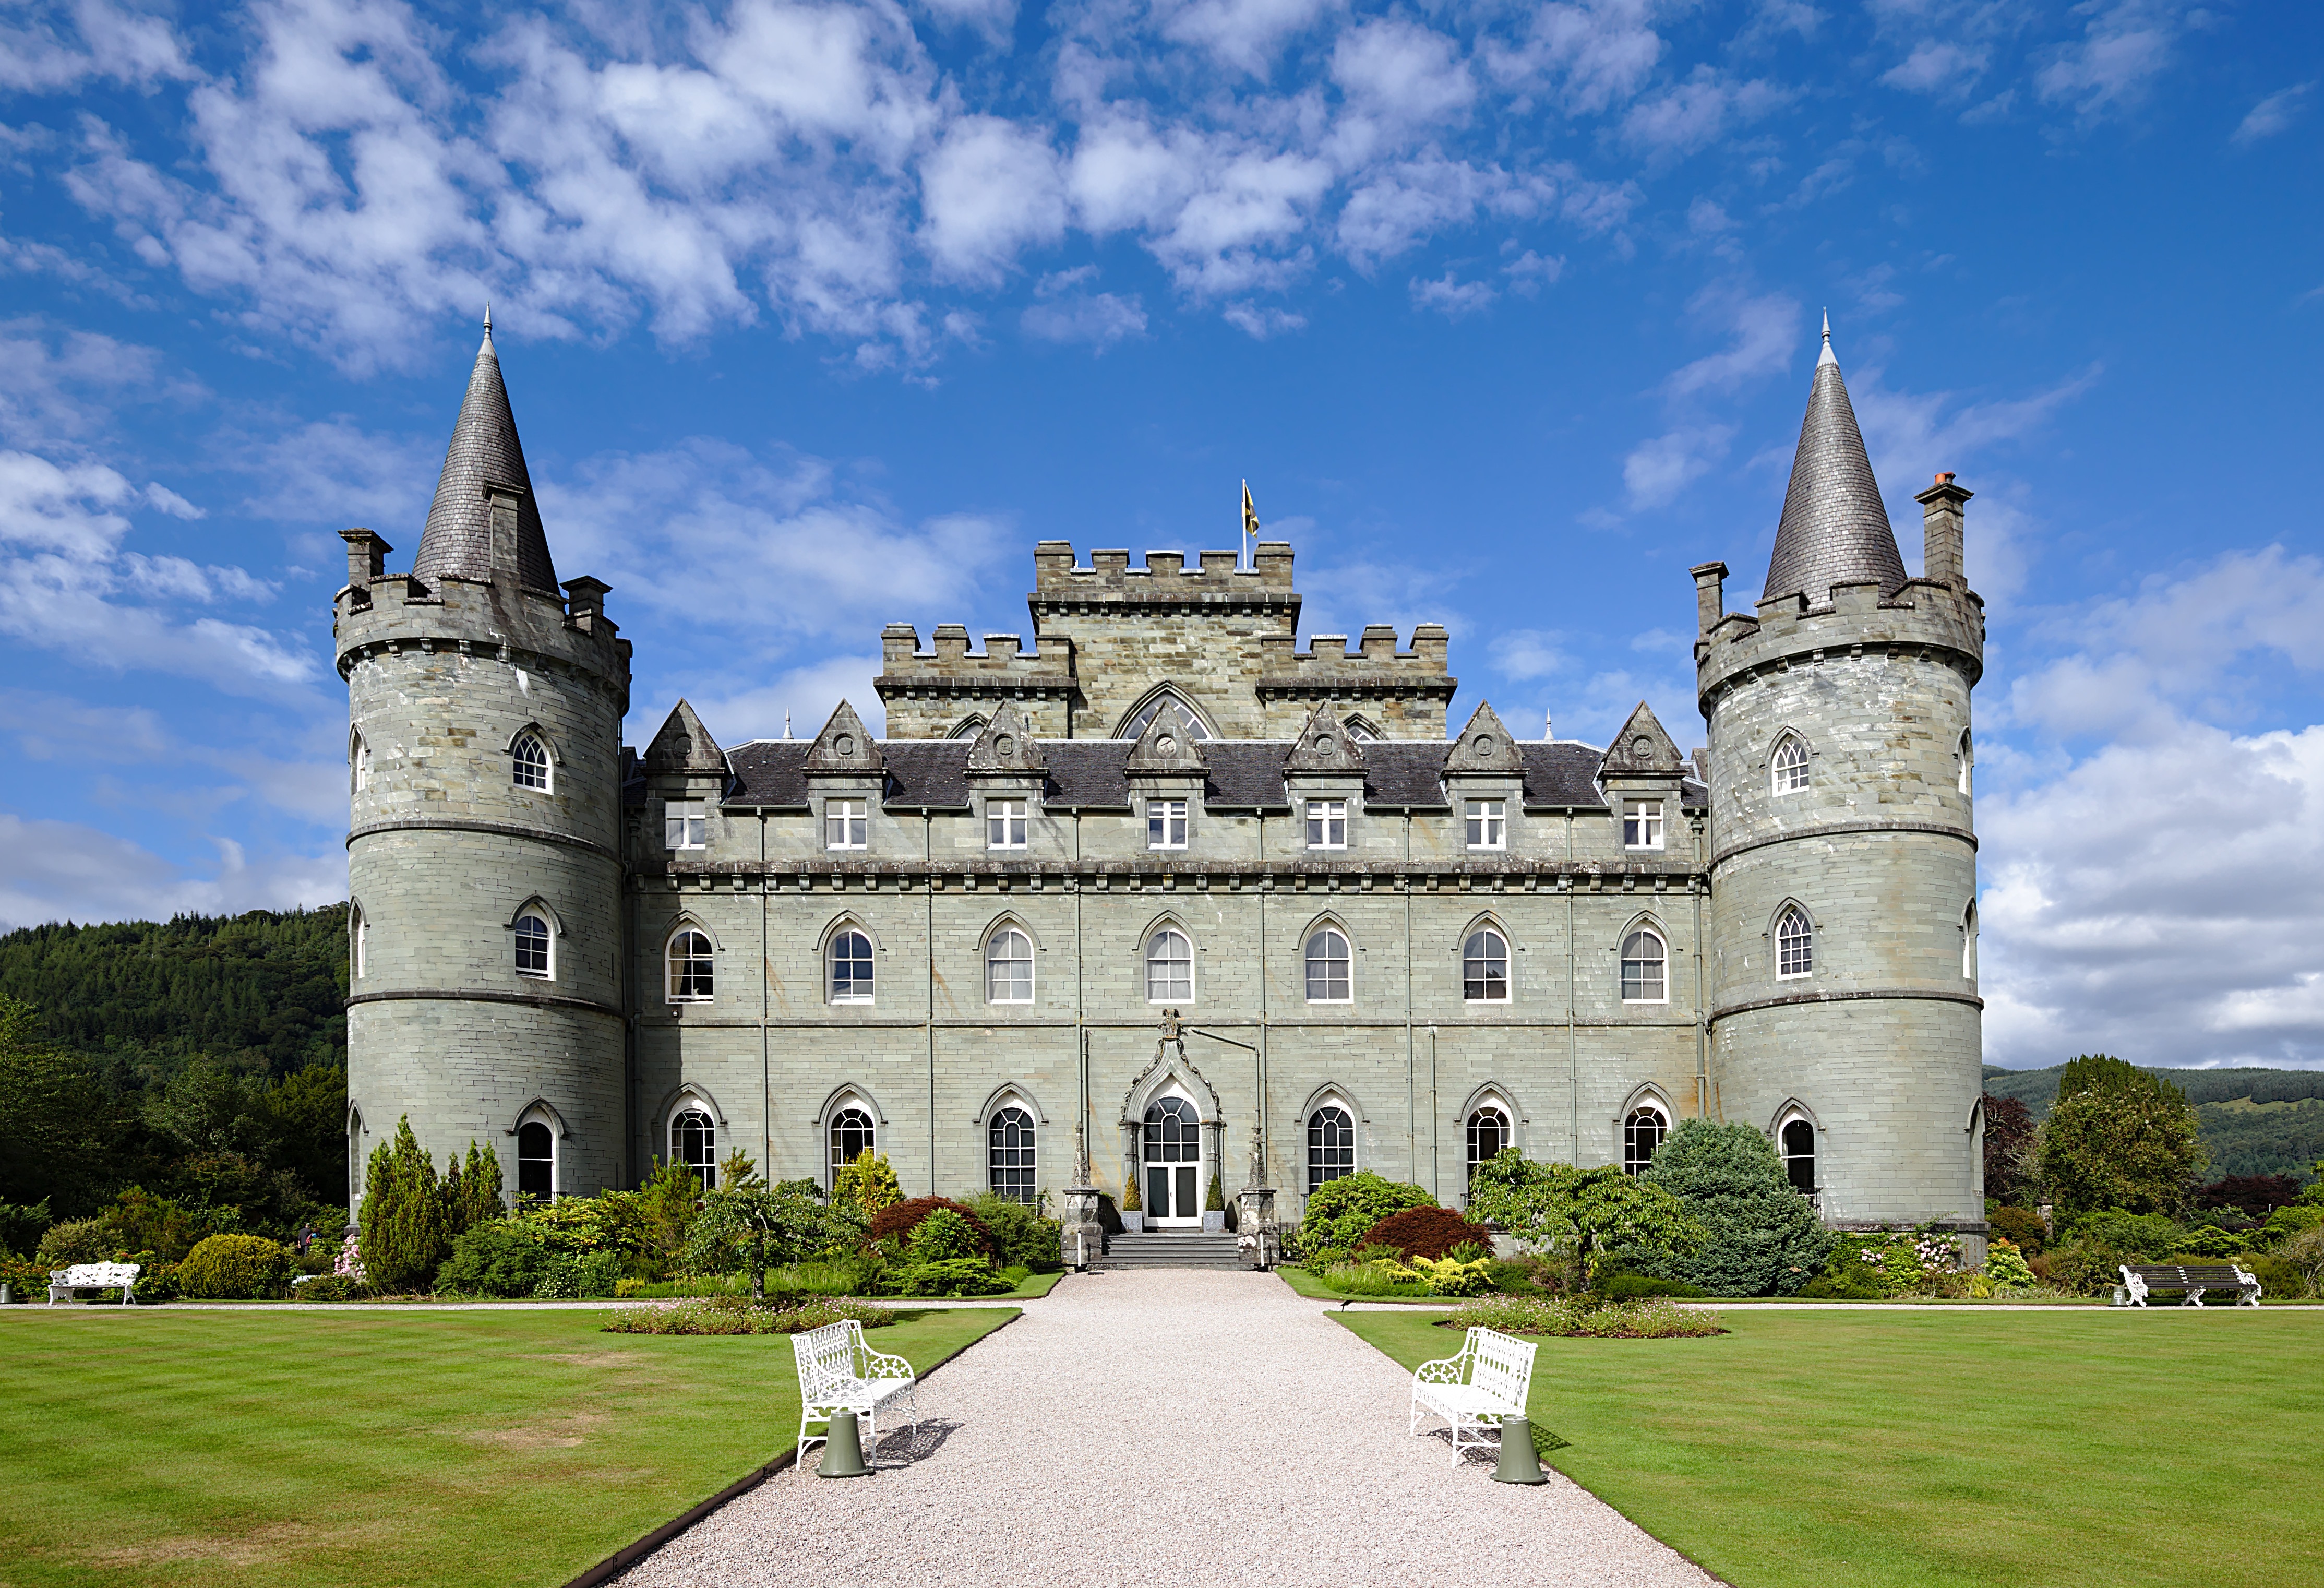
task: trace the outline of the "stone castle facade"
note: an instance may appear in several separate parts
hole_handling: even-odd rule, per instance
[[[1942,475],[1923,502],[1926,575],[1907,577],[1826,337],[1764,596],[1748,614],[1723,610],[1723,564],[1696,568],[1698,688],[1709,747],[1685,755],[1642,703],[1609,746],[1517,736],[1484,705],[1449,739],[1446,632],[1320,636],[1303,652],[1289,545],[1197,556],[1036,547],[1031,637],[885,629],[881,739],[844,703],[815,738],[722,745],[682,700],[641,754],[621,745],[631,661],[595,578],[557,581],[488,328],[411,573],[385,573],[386,541],[355,529],[335,626],[351,705],[351,1162],[406,1118],[435,1154],[490,1143],[512,1187],[550,1195],[636,1184],[661,1159],[702,1173],[739,1148],[771,1177],[821,1179],[866,1144],[886,1154],[908,1191],[1053,1197],[1084,1178],[1120,1199],[1135,1184],[1150,1224],[1197,1223],[1211,1185],[1272,1184],[1286,1218],[1323,1179],[1366,1168],[1460,1202],[1470,1164],[1508,1144],[1536,1159],[1642,1167],[1665,1131],[1698,1114],[1763,1128],[1831,1223],[1947,1223],[1983,1244],[1970,694],[1981,669],[1982,605],[1962,577],[1962,490]]]

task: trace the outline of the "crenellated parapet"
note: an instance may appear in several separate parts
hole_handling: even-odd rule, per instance
[[[1148,610],[1227,606],[1296,613],[1301,599],[1293,588],[1293,550],[1286,541],[1259,541],[1250,568],[1240,568],[1235,550],[1198,551],[1191,568],[1183,550],[1148,550],[1142,568],[1131,568],[1128,549],[1093,549],[1089,566],[1076,566],[1071,542],[1047,540],[1036,545],[1036,590],[1028,596],[1038,627],[1046,611],[1070,612],[1093,607]]]
[[[1392,625],[1368,625],[1352,650],[1345,635],[1314,634],[1306,651],[1296,651],[1291,635],[1268,636],[1260,641],[1261,670],[1256,687],[1272,735],[1294,735],[1319,703],[1342,700],[1386,737],[1441,739],[1444,733],[1445,715],[1459,681],[1449,673],[1449,634],[1440,624],[1422,623],[1414,630],[1410,650],[1399,650]]]
[[[968,629],[959,624],[939,624],[933,632],[931,649],[923,652],[915,626],[901,623],[888,624],[881,632],[882,670],[874,686],[887,715],[889,736],[901,738],[942,737],[990,722],[1003,702],[1012,706],[1038,735],[1067,737],[1077,689],[1073,642],[1061,635],[1041,638],[1028,650],[1019,634],[986,633],[982,651],[972,651]]]

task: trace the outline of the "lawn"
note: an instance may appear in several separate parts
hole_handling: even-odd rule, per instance
[[[1305,1297],[1336,1301],[1348,1298],[1349,1295],[1328,1285],[1319,1277],[1296,1265],[1284,1264],[1273,1270],[1297,1294]],[[1353,1298],[1368,1302],[1393,1302],[1417,1301],[1440,1310],[1456,1304],[1443,1297],[1406,1297],[1363,1295]]]
[[[2324,1552],[2324,1515],[2308,1477],[2316,1429],[2324,1424],[2324,1313],[2215,1312],[1735,1311],[1722,1337],[1665,1341],[1542,1340],[1532,1386],[1532,1420],[1569,1443],[1545,1458],[1658,1537],[1738,1588],[1942,1585],[2179,1585],[2213,1574],[2253,1588],[2316,1583]],[[1406,1366],[1456,1353],[1460,1336],[1414,1314],[1333,1314],[1346,1327]]]
[[[788,1336],[675,1337],[604,1334],[596,1312],[147,1313],[102,1316],[62,1308],[0,1318],[0,1588],[64,1584],[558,1584],[791,1447],[799,1413]],[[917,1310],[870,1340],[925,1371],[1018,1315],[1012,1308]]]

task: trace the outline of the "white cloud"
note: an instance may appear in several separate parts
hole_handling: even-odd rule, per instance
[[[166,919],[178,913],[230,914],[254,909],[285,909],[331,903],[346,898],[346,859],[338,845],[320,855],[281,854],[252,862],[239,845],[217,839],[218,863],[207,875],[190,872],[127,840],[78,823],[23,817],[0,811],[0,928],[60,921]]]
[[[1692,361],[1672,374],[1664,384],[1666,394],[1674,400],[1692,397],[1705,392],[1731,392],[1747,382],[1782,371],[1792,360],[1801,346],[1800,306],[1795,300],[1777,295],[1726,300],[1714,293],[1704,293],[1691,306],[1699,312],[1717,309],[1730,326],[1734,340],[1728,350]]]
[[[1061,343],[1085,343],[1100,353],[1124,339],[1144,335],[1148,320],[1138,295],[1070,293],[1051,297],[1028,306],[1020,315],[1020,326],[1029,337]]]
[[[1737,428],[1715,424],[1681,427],[1639,444],[1624,458],[1623,477],[1628,503],[1635,511],[1665,506],[1727,455]]]
[[[2085,124],[2140,104],[2172,60],[2173,43],[2182,26],[2182,8],[2172,0],[2116,0],[2112,5],[2092,0],[2076,9],[2090,17],[2080,40],[2051,51],[2047,63],[2034,75],[2035,90],[2045,102],[2070,105]]]
[[[89,331],[59,327],[35,316],[0,322],[0,366],[8,370],[8,380],[0,388],[0,437],[18,446],[39,448],[81,445],[110,427],[116,404],[161,399],[189,400],[201,394],[198,383],[167,374],[157,351]]]
[[[1572,663],[1563,648],[1563,636],[1552,631],[1516,630],[1495,636],[1487,646],[1495,669],[1503,676],[1517,681],[1528,681],[1565,670]]]
[[[1728,135],[1730,130],[1760,119],[1786,103],[1790,92],[1764,79],[1736,79],[1706,64],[1697,66],[1688,78],[1635,103],[1622,119],[1622,134],[1630,143],[1657,157],[1675,159],[1694,152]]]
[[[717,681],[687,692],[689,702],[715,738],[726,749],[753,739],[780,739],[788,718],[794,738],[812,741],[843,699],[847,702],[875,735],[885,734],[884,709],[872,683],[882,669],[882,658],[874,656],[835,656],[780,671],[770,681],[745,683],[726,690]],[[632,730],[641,742],[650,737],[676,702],[674,695],[647,713],[632,713]]]
[[[1053,242],[1064,233],[1066,218],[1065,189],[1055,154],[1039,134],[992,116],[975,116],[956,123],[922,168],[927,237],[931,252],[945,272],[963,280],[996,281],[1006,265],[1028,246]]]
[[[1416,307],[1429,309],[1456,319],[1489,308],[1499,295],[1490,283],[1483,281],[1458,282],[1452,270],[1448,269],[1443,277],[1430,280],[1412,279],[1408,287]]]
[[[256,489],[241,503],[241,511],[266,519],[298,523],[361,524],[409,535],[414,550],[449,435],[433,439],[382,434],[364,429],[348,417],[337,416],[231,444],[229,452],[239,471],[255,482]]]
[[[1649,24],[1661,7],[1653,0],[1582,0],[1577,4],[1548,4],[1534,8],[1529,33],[1515,46],[1495,43],[1487,53],[1487,65],[1498,81],[1510,88],[1547,87],[1569,115],[1595,115],[1633,97],[1646,83],[1665,50],[1665,42]]]
[[[1545,258],[1529,249],[1503,267],[1503,273],[1510,277],[1510,290],[1526,297],[1536,296],[1544,287],[1556,283],[1562,274],[1566,262],[1563,255]]]
[[[1172,5],[1166,2],[1156,8],[1162,18],[1162,32],[1167,38],[1203,49],[1219,61],[1253,77],[1266,77],[1282,44],[1319,20],[1332,6],[1332,0],[1193,0],[1190,4]]]
[[[76,0],[75,4],[0,23],[0,87],[29,93],[53,93],[69,89],[89,78],[106,78],[138,85],[191,76],[182,46],[167,21],[101,0]]]
[[[1340,36],[1333,48],[1328,70],[1352,106],[1367,116],[1397,126],[1417,126],[1462,117],[1476,97],[1476,86],[1455,40],[1395,18],[1369,22]]]
[[[1222,312],[1222,319],[1259,341],[1304,328],[1307,322],[1305,317],[1280,309],[1245,302],[1230,303]]]
[[[1889,495],[1908,495],[1925,487],[1937,470],[1962,472],[1993,449],[2027,441],[2049,423],[2055,412],[2094,386],[2104,371],[2097,365],[2024,398],[1965,402],[1949,390],[1917,394],[1886,388],[1883,367],[1869,365],[1849,377],[1850,398],[1874,466]]]
[[[2283,89],[2261,99],[2245,116],[2231,137],[2236,144],[2256,143],[2287,130],[2305,108],[2305,100],[2315,86],[2311,81]]]

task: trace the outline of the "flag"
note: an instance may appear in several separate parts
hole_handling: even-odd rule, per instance
[[[1254,553],[1260,525],[1246,480],[1243,484],[1242,494],[1242,525],[1244,538],[1251,542]]]

